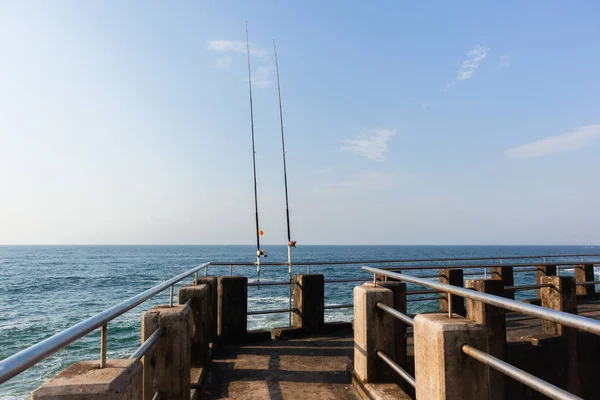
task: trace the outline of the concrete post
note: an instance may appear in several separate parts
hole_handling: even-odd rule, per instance
[[[220,342],[224,344],[236,344],[245,342],[247,333],[247,317],[248,277],[218,277],[217,282],[217,291],[218,313],[217,332]]]
[[[142,361],[134,359],[107,359],[106,368],[99,369],[99,361],[84,361],[73,364],[31,393],[30,400],[82,400],[86,399],[109,400],[142,400]]]
[[[590,282],[595,281],[593,264],[584,264],[575,266],[574,271],[576,283]],[[581,296],[588,299],[595,298],[595,285],[580,285],[576,286],[576,296]]]
[[[218,310],[217,301],[217,277],[200,277],[192,284],[198,285],[203,284],[207,286],[207,296],[205,316],[206,339],[208,343],[215,343],[217,338],[217,308]]]
[[[191,340],[193,328],[193,319],[191,307],[176,305],[172,307],[166,306],[155,306],[144,314],[142,318],[142,343],[160,327],[165,329],[164,334],[146,354],[143,359],[144,400],[151,400],[156,391],[160,391],[162,400],[178,400],[189,399],[190,393]]]
[[[540,266],[536,266],[536,284],[540,284],[541,283],[542,277],[549,276],[556,276],[557,274],[557,266],[555,265],[542,265]],[[537,297],[541,299],[541,289],[537,289]]]
[[[391,382],[394,378],[394,373],[377,355],[377,351],[381,351],[391,357],[395,354],[394,343],[395,334],[393,317],[377,307],[376,303],[381,302],[393,308],[394,301],[392,290],[382,287],[363,286],[354,287],[354,372],[357,379],[364,383]]]
[[[491,276],[493,280],[500,280],[503,284],[503,286],[514,286],[514,280],[513,267],[501,266],[496,267],[491,267]],[[503,290],[500,295],[510,299],[514,299],[514,291],[510,290]]]
[[[301,275],[294,275],[294,305],[295,311],[293,317],[293,323],[294,327],[302,328],[307,333],[315,333],[320,331],[324,325],[324,276],[320,274],[305,274]]]
[[[487,349],[482,349],[489,354],[502,360],[506,359],[507,344],[506,337],[505,310],[501,308],[488,305],[478,301],[467,299],[467,318],[485,326],[488,332],[487,345]],[[505,380],[503,374],[488,367],[484,367],[488,376],[489,388],[489,400],[505,400]],[[504,283],[500,280],[466,280],[466,287],[484,293],[500,296],[504,295]]]
[[[439,400],[456,400],[460,399],[481,400],[488,399],[488,377],[481,363],[469,357],[462,352],[462,345],[468,344],[479,349],[486,349],[487,332],[485,327],[467,319],[459,317],[448,318],[447,314],[437,314],[418,314],[414,320],[414,344],[416,395],[416,399]]]
[[[442,283],[463,287],[463,269],[440,269],[439,272],[440,276],[438,280]],[[465,317],[465,307],[463,298],[452,294],[452,312]],[[448,311],[448,294],[443,292],[440,296],[440,311]]]
[[[188,285],[180,288],[178,292],[178,302],[182,305],[191,300],[190,305],[193,317],[193,330],[191,350],[191,361],[193,367],[201,367],[205,365],[208,357],[208,342],[206,339],[205,318],[206,314],[206,304],[208,300],[207,295],[209,290],[208,285]]]
[[[394,330],[395,351],[392,358],[395,362],[403,368],[406,369],[407,365],[407,344],[406,339],[407,325],[403,322],[393,318]],[[405,314],[407,313],[406,290],[406,283],[395,281],[388,281],[384,283],[379,283],[377,285],[391,290],[393,294],[393,308]],[[400,377],[398,377],[398,382],[404,383],[405,381]]]
[[[541,283],[554,285],[550,287],[541,288],[541,305],[544,307],[573,314],[577,314],[577,306],[575,278],[564,276],[547,276],[541,278]],[[567,360],[566,364],[567,376],[567,389],[574,394],[581,395],[581,384],[578,365],[579,365],[577,340],[578,332],[574,328],[565,327],[560,324],[550,321],[542,320],[543,328],[544,332],[551,335],[562,336],[565,340],[567,348]]]

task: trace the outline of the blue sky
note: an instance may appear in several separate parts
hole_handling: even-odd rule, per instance
[[[276,38],[279,55],[288,164],[293,238],[304,244],[600,244],[600,4],[595,1],[415,2],[244,2],[198,1],[162,2],[0,1],[0,244],[252,244],[254,237],[252,168],[244,26],[248,20],[252,53],[259,201],[264,242],[286,244],[285,216],[278,108],[272,42]]]

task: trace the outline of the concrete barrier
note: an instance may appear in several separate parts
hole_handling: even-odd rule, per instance
[[[240,276],[233,276],[229,277],[217,277],[217,333],[220,344],[237,344],[245,342],[247,335],[248,283],[248,278]]]
[[[461,399],[478,400],[488,399],[488,376],[480,363],[464,354],[461,349],[463,344],[469,344],[479,349],[485,349],[487,345],[487,332],[484,326],[457,315],[449,319],[447,314],[437,314],[418,314],[414,320],[414,347],[415,367],[416,399],[439,400]]]
[[[379,301],[393,308],[394,299],[392,291],[387,288],[362,285],[354,288],[354,377],[364,383],[393,382],[395,373],[377,356],[377,351],[381,351],[390,356],[395,355],[395,338],[393,317],[376,306]]]
[[[460,287],[464,286],[463,269],[439,269],[439,282]],[[464,317],[466,315],[464,298],[454,295],[450,295],[452,304],[452,312]],[[448,311],[448,294],[443,292],[440,296],[440,311]]]
[[[294,275],[294,305],[295,311],[293,317],[293,327],[300,328],[306,333],[313,333],[320,332],[324,325],[324,276],[320,274],[302,274],[298,275]]]
[[[193,331],[191,349],[191,362],[193,367],[201,367],[205,365],[208,358],[208,352],[209,348],[205,323],[209,289],[207,285],[202,284],[200,285],[190,285],[182,287],[178,290],[178,304],[183,305],[189,300],[192,311],[193,319]]]
[[[491,279],[496,280],[500,280],[504,287],[509,286],[514,286],[514,276],[513,267],[498,266],[491,268]],[[514,299],[514,290],[503,290],[500,295],[507,298]]]
[[[206,339],[208,343],[215,343],[217,339],[217,308],[218,310],[217,301],[217,277],[200,277],[192,282],[195,285],[205,285],[207,286],[205,318]]]
[[[542,265],[540,266],[536,266],[536,284],[541,284],[542,280],[543,277],[550,276],[556,276],[557,274],[557,266],[555,265]],[[541,299],[541,289],[537,289],[537,297]]]
[[[142,364],[140,360],[130,359],[111,359],[106,361],[106,368],[99,369],[99,361],[84,361],[73,364],[31,393],[30,400],[82,400],[86,399],[109,400],[142,400]]]
[[[495,357],[502,360],[506,360],[507,345],[506,334],[505,311],[504,309],[485,304],[481,302],[467,299],[467,318],[477,323],[482,324],[486,328],[488,333],[487,340],[487,346],[482,350]],[[505,400],[505,375],[487,366],[483,366],[489,383],[488,395],[490,400]],[[504,282],[500,280],[491,279],[493,280],[467,280],[465,286],[483,293],[501,296],[504,294]]]
[[[143,395],[145,400],[151,400],[155,392],[160,391],[162,400],[181,400],[190,398],[191,339],[193,332],[193,321],[192,310],[189,306],[177,305],[172,307],[166,306],[156,306],[145,313],[142,318],[142,342],[148,338],[159,328],[164,328],[165,332],[143,358]]]
[[[595,281],[594,270],[594,264],[584,264],[582,265],[578,265],[574,267],[574,272],[576,283],[582,283]],[[595,285],[578,285],[576,288],[576,292],[577,296],[587,299],[592,299],[596,297],[595,289]]]

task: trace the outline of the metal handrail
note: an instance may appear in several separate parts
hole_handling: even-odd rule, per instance
[[[413,318],[412,318],[405,314],[389,306],[388,306],[381,302],[377,302],[377,307],[388,313],[392,316],[407,324],[411,326],[415,325],[414,324]]]
[[[297,309],[283,308],[281,309],[277,309],[258,311],[249,311],[248,310],[247,315],[254,315],[273,314],[278,313],[295,312],[296,310]]]
[[[472,346],[465,344],[462,348],[463,353],[500,372],[553,399],[562,400],[583,400],[583,399],[522,370],[516,367],[486,353]]]
[[[416,387],[415,377],[413,377],[405,370],[396,363],[384,353],[380,351],[377,351],[376,355],[380,358],[388,365],[408,383],[414,388]]]
[[[330,305],[326,305],[325,304],[324,309],[333,309],[350,308],[354,306],[354,304],[352,303],[347,303],[349,304]]]
[[[407,303],[410,302],[427,301],[438,300],[440,299],[440,296],[431,296],[427,297],[415,298],[407,299],[406,301]]]
[[[292,266],[321,265],[368,264],[391,263],[424,262],[449,261],[466,261],[489,260],[531,259],[536,258],[544,259],[555,258],[584,257],[600,257],[600,254],[576,254],[554,255],[538,255],[516,256],[477,257],[438,258],[420,259],[410,259],[366,260],[336,261],[299,261],[291,263]],[[231,265],[238,266],[256,266],[255,262],[228,262],[212,262],[210,266],[227,266]],[[261,262],[261,266],[288,266],[290,264],[286,262]]]
[[[380,276],[384,276],[395,279],[442,291],[451,294],[481,302],[490,305],[498,307],[558,323],[587,332],[600,335],[600,322],[592,319],[568,313],[541,307],[509,299],[503,297],[476,291],[442,283],[416,278],[406,274],[401,274],[370,267],[363,267],[364,270]]]
[[[201,269],[206,269],[211,263],[205,263],[180,274],[149,289],[66,329],[5,359],[0,362],[0,384],[17,375],[23,371],[41,361],[79,339],[91,332],[101,327],[110,321],[144,302],[188,277],[196,273]]]
[[[129,358],[132,359],[141,359],[149,350],[164,333],[164,329],[162,327],[158,329],[147,339],[144,342]]]
[[[529,285],[523,285],[505,286],[504,289],[507,290],[517,291],[522,290],[530,290],[548,287],[553,287],[553,285],[551,284],[533,284]]]

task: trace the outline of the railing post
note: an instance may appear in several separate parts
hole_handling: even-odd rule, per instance
[[[388,354],[399,366],[407,370],[407,344],[406,340],[407,324],[394,318],[393,320],[394,328],[394,337],[395,349],[394,354]],[[405,314],[407,313],[406,292],[406,284],[402,282],[388,280],[387,282],[382,283],[378,283],[378,287],[383,287],[391,290],[393,294],[393,308]],[[405,390],[409,388],[410,386],[406,384],[405,380],[398,376],[396,382]]]
[[[204,314],[205,321],[206,337],[207,343],[215,343],[217,338],[217,312],[218,308],[217,303],[217,277],[202,277],[195,279],[194,284],[199,285],[203,284],[207,286],[206,301],[205,305],[206,307]]]
[[[377,307],[378,301],[393,308],[394,301],[392,290],[379,286],[375,287],[364,285],[354,287],[354,372],[355,378],[364,383],[391,382],[394,378],[394,373],[377,355],[377,351],[381,351],[390,356],[394,354],[395,338],[393,317]]]
[[[447,292],[440,295],[440,311],[449,311],[449,302],[451,303],[452,308],[451,312],[465,317],[465,307],[463,298],[455,295],[451,295],[451,302],[449,300]],[[460,287],[463,287],[463,269],[439,269],[439,281],[442,283],[448,284]]]
[[[583,264],[581,265],[575,265],[574,272],[576,283],[591,282],[595,280],[594,273],[594,268],[593,264]],[[595,298],[595,285],[578,285],[576,288],[576,292],[577,296],[582,296],[583,298],[590,299]]]
[[[178,291],[178,303],[183,306],[189,300],[191,300],[190,305],[193,317],[193,330],[191,350],[191,365],[194,367],[200,367],[205,366],[208,356],[208,342],[206,338],[206,329],[205,325],[207,296],[208,292],[208,285],[188,285],[181,287]]]
[[[231,344],[244,343],[247,337],[248,277],[227,277],[218,277],[217,282],[218,315],[217,326],[217,332],[220,342],[224,344]]]
[[[505,310],[501,308],[488,305],[481,302],[472,300],[467,298],[466,302],[467,308],[467,318],[485,326],[488,332],[487,346],[483,350],[495,357],[505,361],[507,344],[506,337]],[[488,367],[484,367],[488,376],[489,386],[489,400],[503,400],[505,397],[505,380],[503,374]],[[483,293],[501,296],[505,293],[503,281],[495,279],[488,280],[466,280],[466,287]]]
[[[183,305],[175,305],[171,307],[163,305],[154,307],[145,313],[142,318],[142,343],[146,340],[159,328],[165,328],[164,333],[143,358],[144,394],[144,400],[151,400],[156,391],[160,391],[162,400],[181,400],[190,398],[191,337],[193,330],[193,317],[191,308]]]
[[[462,317],[449,318],[446,314],[434,313],[436,314],[418,314],[414,320],[414,347],[416,394],[416,399],[439,400],[461,399],[480,400],[488,399],[488,376],[480,363],[464,354],[461,349],[464,344],[469,344],[480,349],[486,349],[487,332],[484,326]]]
[[[324,276],[320,274],[300,274],[294,276],[294,306],[295,310],[293,318],[293,326],[301,329],[306,333],[316,333],[323,329],[324,325]]]
[[[99,361],[81,361],[70,366],[35,390],[30,396],[30,400],[76,400],[99,399],[136,400],[142,400],[142,361],[135,359],[108,359],[105,368],[99,369]]]
[[[541,305],[544,307],[568,313],[577,314],[577,304],[575,278],[564,276],[546,276],[541,278],[541,283],[553,285],[549,287],[540,288],[541,296]],[[578,333],[575,329],[547,320],[542,320],[543,328],[546,334],[560,336],[564,337],[566,348],[566,355],[567,389],[574,394],[581,395],[581,383],[579,372],[578,345]]]
[[[543,277],[550,276],[556,276],[557,274],[557,266],[555,265],[538,265],[540,266],[536,266],[536,284],[541,284],[542,280]],[[537,289],[537,297],[541,299],[541,289]]]
[[[500,266],[496,266],[491,268],[491,279],[496,280],[500,280],[504,287],[509,286],[514,286],[514,278],[513,267]],[[514,299],[514,291],[510,290],[504,290],[498,294],[506,298]]]

